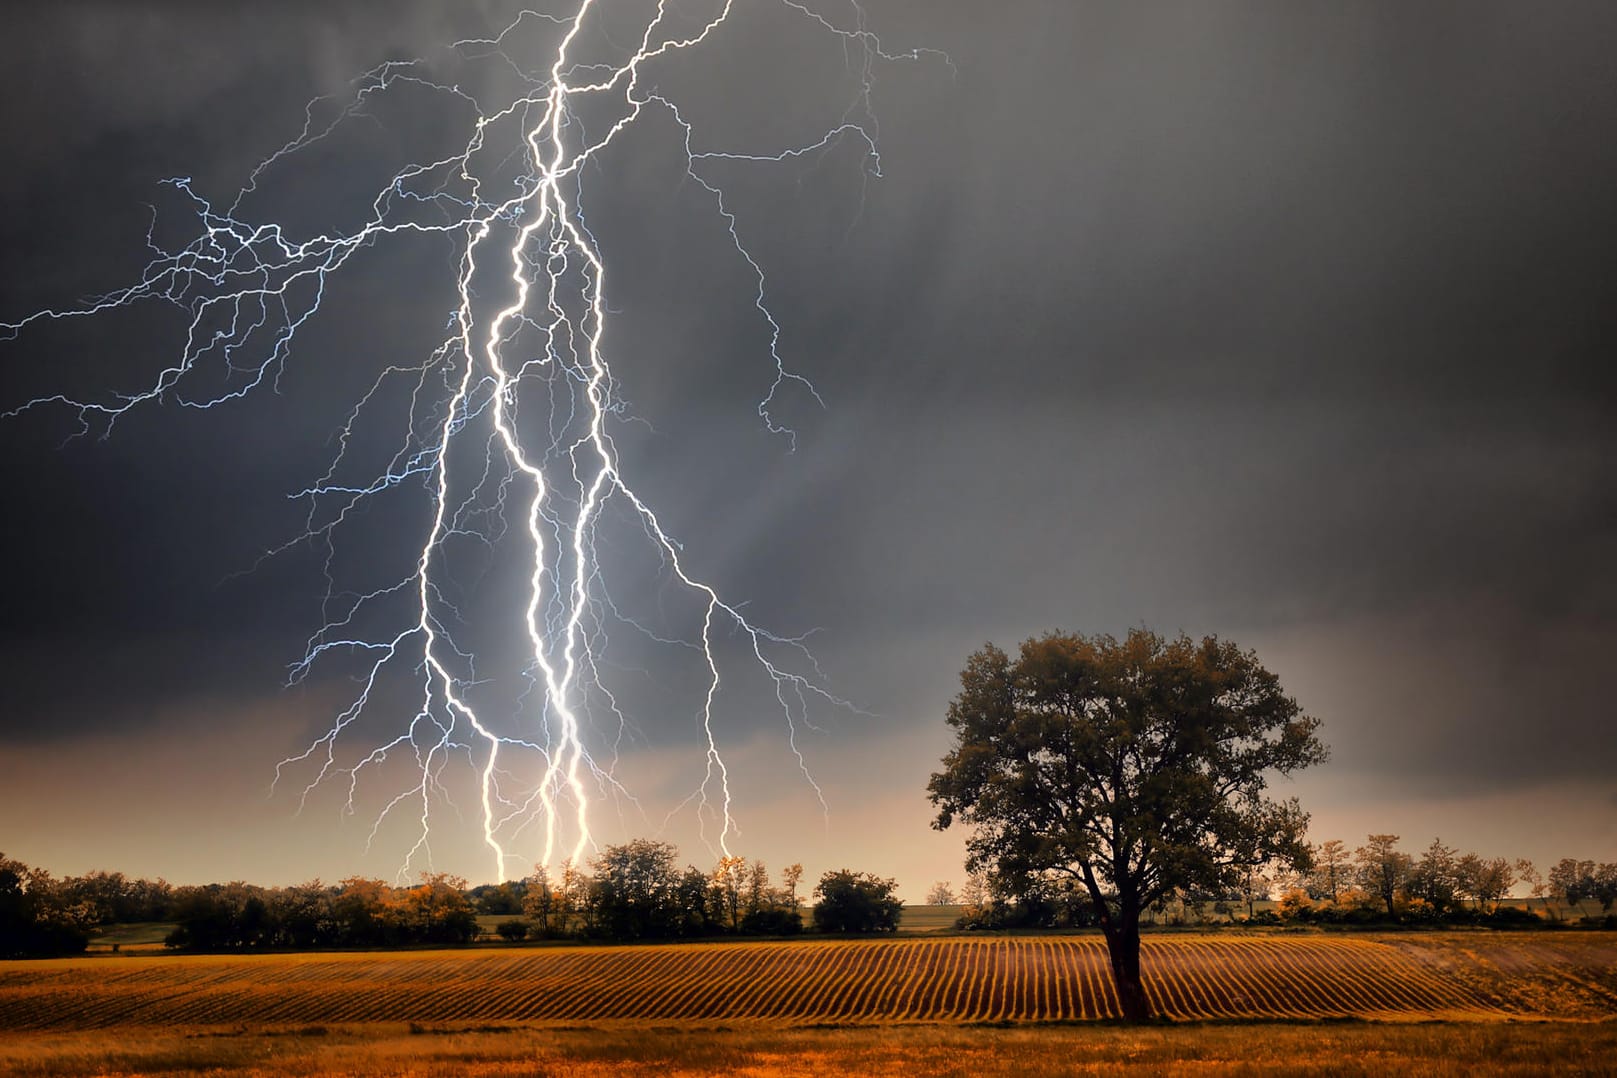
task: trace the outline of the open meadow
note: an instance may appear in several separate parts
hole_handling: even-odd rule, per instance
[[[1131,1066],[1143,1072],[1379,1074],[1617,1074],[1617,938],[1608,933],[1163,933],[1143,944],[1148,988],[1164,1023],[1141,1029],[1117,1026],[1103,943],[1095,936],[792,941],[598,947],[546,946],[381,953],[216,956],[126,955],[11,963],[0,968],[0,1072],[24,1074],[175,1073],[478,1073],[577,1074],[657,1073],[1080,1074]]]

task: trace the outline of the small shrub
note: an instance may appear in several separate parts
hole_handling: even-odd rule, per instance
[[[509,942],[519,942],[527,938],[529,931],[529,925],[522,919],[509,919],[500,922],[496,925],[495,932],[503,939]]]
[[[813,911],[814,924],[819,931],[849,933],[890,932],[896,930],[903,904],[894,896],[895,882],[866,873],[843,870],[824,874],[815,890],[817,901]]]
[[[1278,902],[1277,911],[1281,918],[1288,921],[1313,921],[1316,910],[1315,903],[1304,890],[1294,889],[1285,893]]]
[[[1542,924],[1543,920],[1540,916],[1531,910],[1513,906],[1498,906],[1483,918],[1484,923],[1496,926],[1517,926],[1522,925],[1537,926]]]
[[[1441,911],[1435,905],[1420,897],[1411,897],[1397,908],[1400,922],[1419,924],[1436,923],[1439,919]]]
[[[783,936],[800,934],[803,928],[801,919],[797,911],[782,907],[774,907],[756,910],[746,915],[740,923],[740,930],[743,934],[771,936]]]

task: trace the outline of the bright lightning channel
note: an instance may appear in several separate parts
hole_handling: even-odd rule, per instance
[[[76,434],[106,437],[131,409],[168,402],[206,410],[280,384],[296,335],[320,307],[328,281],[357,252],[400,235],[442,234],[458,245],[455,302],[443,340],[418,365],[389,365],[349,413],[327,472],[295,496],[309,502],[305,530],[265,557],[309,543],[325,550],[325,621],[289,674],[301,683],[318,664],[341,655],[359,658],[358,690],[320,737],[276,766],[276,779],[300,764],[313,770],[301,799],[331,779],[347,777],[346,812],[355,813],[361,775],[403,755],[414,776],[378,810],[367,846],[393,814],[416,807],[420,829],[399,871],[430,857],[434,808],[448,795],[442,775],[452,756],[474,762],[482,834],[498,880],[509,879],[513,861],[581,860],[592,846],[590,810],[601,796],[632,798],[613,774],[627,719],[602,674],[608,624],[627,625],[660,643],[683,644],[697,653],[705,686],[698,715],[705,751],[701,781],[690,797],[705,839],[727,856],[735,827],[730,777],[713,716],[723,680],[716,636],[731,633],[772,684],[796,765],[824,808],[825,799],[797,742],[812,702],[850,707],[827,690],[803,639],[767,632],[685,567],[681,546],[626,478],[609,423],[627,407],[607,361],[608,268],[582,209],[584,171],[646,116],[660,113],[680,131],[686,174],[705,194],[752,278],[770,369],[758,413],[767,431],[794,439],[773,409],[788,384],[819,396],[782,358],[782,328],[767,303],[766,279],[718,182],[702,168],[711,161],[775,165],[853,143],[871,176],[881,175],[871,90],[877,63],[947,57],[924,50],[888,53],[854,5],[851,27],[794,0],[724,0],[710,15],[693,18],[658,0],[623,59],[583,63],[574,53],[614,6],[609,0],[582,0],[570,17],[524,10],[495,37],[453,43],[456,58],[500,63],[518,75],[522,90],[492,109],[473,90],[435,80],[424,60],[388,61],[360,77],[328,123],[315,118],[334,98],[310,101],[301,132],[258,165],[227,208],[218,208],[182,177],[166,181],[188,201],[199,229],[189,243],[169,251],[148,231],[154,256],[135,283],[72,308],[46,309],[0,326],[0,339],[12,339],[34,323],[82,318],[156,299],[184,310],[189,321],[179,355],[141,388],[98,400],[57,393],[30,400],[6,415],[58,405],[77,416]],[[843,49],[855,89],[841,120],[805,145],[728,151],[709,148],[674,99],[647,85],[647,68],[710,44],[740,8],[773,2],[806,34],[826,35]],[[249,222],[241,209],[276,165],[326,138],[388,92],[407,90],[435,93],[472,115],[460,150],[399,169],[377,193],[358,229],[295,240],[281,224]],[[518,714],[493,717],[474,698],[485,680],[474,649],[458,644],[447,547],[467,538],[490,547],[504,537],[507,517],[520,523],[528,546],[521,620],[527,641]],[[667,639],[618,610],[594,545],[605,507],[614,498],[628,507],[666,573],[702,611],[693,640]],[[413,485],[426,491],[431,516],[409,575],[372,591],[339,590],[333,566],[336,535],[368,500]],[[404,435],[385,468],[363,481],[341,479],[362,419],[402,381],[411,399]],[[401,667],[420,694],[399,733],[366,749],[349,749],[357,727],[383,704],[382,679]],[[527,69],[508,53],[512,40],[548,25],[556,43],[548,63]],[[381,632],[364,629],[406,598],[408,614]],[[514,194],[488,194],[515,159]],[[590,133],[582,117],[616,109]],[[455,463],[480,460],[469,478]],[[487,309],[502,288],[510,301]],[[224,386],[193,388],[209,376]]]

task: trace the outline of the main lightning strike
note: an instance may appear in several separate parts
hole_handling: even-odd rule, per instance
[[[526,87],[499,108],[487,109],[474,91],[434,80],[422,61],[389,61],[356,80],[352,99],[322,126],[311,101],[301,133],[256,166],[227,209],[218,209],[183,177],[167,181],[189,201],[201,230],[187,245],[169,252],[147,233],[155,256],[136,283],[72,309],[48,309],[0,326],[3,340],[38,322],[86,317],[149,300],[168,300],[189,314],[180,356],[141,389],[103,401],[48,394],[6,414],[58,404],[76,413],[79,433],[105,436],[133,408],[169,401],[210,409],[279,383],[298,331],[320,308],[327,282],[355,253],[396,236],[438,234],[459,240],[454,307],[446,322],[447,337],[417,366],[388,365],[347,416],[329,469],[297,496],[310,503],[304,530],[265,557],[308,543],[325,548],[325,619],[290,672],[296,683],[331,656],[361,656],[357,692],[320,737],[275,768],[312,767],[302,798],[332,777],[347,776],[346,811],[355,812],[361,775],[402,754],[414,759],[414,779],[382,805],[370,833],[409,803],[418,807],[420,831],[401,868],[428,859],[434,804],[445,796],[444,767],[457,754],[474,761],[482,833],[498,880],[510,878],[511,845],[537,820],[537,865],[582,859],[591,845],[592,791],[629,798],[613,772],[628,720],[602,675],[608,623],[624,624],[661,643],[684,644],[698,653],[705,685],[698,720],[705,751],[702,780],[692,795],[700,827],[717,824],[716,847],[728,856],[735,825],[730,777],[714,718],[722,680],[716,635],[732,632],[772,685],[798,769],[825,806],[797,740],[812,701],[848,707],[827,689],[802,639],[767,632],[685,567],[683,548],[626,478],[608,422],[627,408],[607,361],[608,268],[582,209],[583,170],[650,113],[661,113],[681,131],[685,173],[708,197],[754,282],[772,370],[757,412],[768,432],[794,438],[772,409],[788,384],[819,395],[781,356],[782,328],[768,305],[765,273],[746,245],[720,184],[701,170],[710,160],[774,165],[854,142],[873,176],[881,172],[871,95],[877,62],[920,59],[924,49],[893,55],[858,19],[851,29],[795,0],[773,0],[808,32],[831,35],[854,61],[857,88],[840,121],[808,144],[746,153],[699,148],[699,133],[673,98],[644,86],[646,68],[708,44],[749,0],[724,0],[710,17],[691,21],[657,0],[626,59],[583,63],[573,53],[608,0],[582,0],[571,17],[524,10],[494,38],[463,40],[450,47],[459,57],[498,58]],[[242,206],[285,160],[328,138],[373,100],[403,87],[446,96],[476,115],[460,151],[398,170],[376,195],[359,229],[295,241],[280,224],[245,221]],[[489,547],[504,539],[505,513],[520,520],[528,551],[521,621],[526,640],[518,714],[494,716],[474,699],[484,679],[475,650],[457,645],[447,568],[449,544],[467,538]],[[606,585],[595,541],[608,502],[625,503],[666,572],[702,611],[694,640],[667,639],[621,612]],[[427,490],[431,516],[409,576],[359,593],[337,587],[334,539],[368,499],[416,484]],[[379,474],[355,482],[341,479],[361,420],[399,379],[410,387],[403,440]],[[383,678],[402,666],[418,687],[414,716],[397,735],[343,760],[353,727],[379,708]],[[505,50],[528,21],[553,25],[559,35],[550,64],[530,75]],[[489,144],[507,129],[520,133],[514,195],[490,196],[491,177],[513,158]],[[361,630],[407,595],[412,614],[383,633]],[[592,138],[580,113],[608,105],[620,112]],[[224,386],[192,395],[210,363]],[[482,300],[499,286],[512,298],[489,313]],[[481,467],[469,477],[456,468],[481,446]],[[508,762],[531,754],[537,764],[525,779]],[[516,347],[526,334],[542,344],[533,357]]]

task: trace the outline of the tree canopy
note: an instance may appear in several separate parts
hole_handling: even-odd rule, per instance
[[[1140,1020],[1149,1014],[1139,975],[1139,923],[1141,911],[1179,889],[1238,887],[1247,868],[1268,861],[1307,864],[1303,833],[1308,818],[1296,802],[1265,797],[1270,774],[1286,775],[1326,758],[1316,719],[1306,716],[1254,654],[1215,637],[1168,639],[1138,628],[1124,639],[1055,632],[1025,641],[1016,660],[991,644],[969,657],[947,717],[956,741],[928,786],[941,830],[959,821],[970,827],[967,868],[989,870],[1000,884],[1014,889],[1020,881],[1062,879],[1087,895],[1106,935],[1117,989],[1127,1017]]]
[[[843,869],[824,874],[815,889],[816,902],[813,912],[814,927],[825,932],[852,933],[892,932],[897,928],[902,912],[902,902],[895,896],[896,882],[870,874]]]

